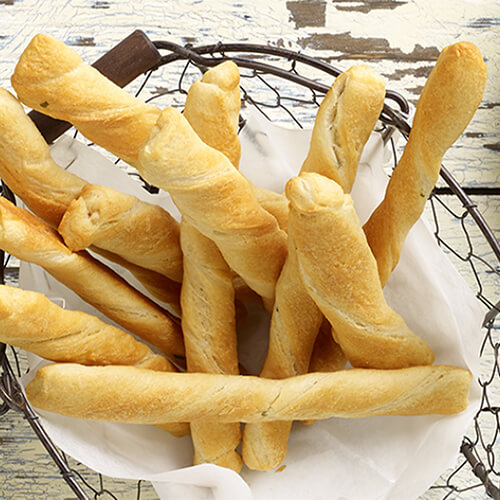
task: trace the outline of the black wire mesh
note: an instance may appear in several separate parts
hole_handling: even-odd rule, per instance
[[[446,185],[436,188],[429,199],[426,209],[427,217],[433,224],[436,239],[475,292],[477,298],[485,307],[484,336],[480,353],[482,398],[481,407],[468,434],[464,437],[456,467],[444,473],[423,498],[484,498],[485,494],[494,499],[500,499],[500,365],[499,356],[500,346],[498,316],[500,305],[495,298],[500,282],[500,249],[492,231],[485,222],[478,208],[479,201],[473,202],[444,168],[441,176]],[[157,105],[183,108],[185,96],[190,85],[205,69],[231,58],[239,65],[241,74],[242,110],[240,125],[244,125],[246,108],[251,105],[272,122],[300,128],[313,123],[317,108],[339,70],[302,54],[274,47],[238,44],[218,44],[195,48],[162,41],[154,43],[158,49],[169,51],[155,68],[146,74],[144,79],[131,85],[133,92],[148,102],[154,101]],[[10,409],[22,411],[58,466],[62,476],[79,498],[116,498],[102,475],[94,473],[67,457],[52,444],[25,399],[15,377],[21,375],[21,368],[16,351],[12,348],[8,354],[5,344],[0,344],[0,397],[3,402],[0,408],[0,417]],[[405,99],[388,90],[386,103],[381,117],[379,130],[386,140],[392,141],[395,165],[399,152],[394,145],[392,134],[397,129],[405,139],[410,131],[406,116],[408,105]],[[0,255],[0,275],[3,284],[4,274],[13,271],[8,266],[8,256]],[[150,486],[139,481],[135,487],[137,500]],[[12,195],[4,185],[1,195],[12,199]],[[157,192],[156,188],[141,180],[148,191]],[[136,173],[115,158],[116,162],[138,177]],[[393,109],[389,103],[397,105],[399,109]]]

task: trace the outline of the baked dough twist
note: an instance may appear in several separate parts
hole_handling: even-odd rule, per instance
[[[181,329],[174,317],[132,287],[115,273],[85,252],[73,253],[64,245],[59,236],[54,230],[25,210],[15,206],[4,198],[0,198],[0,248],[21,259],[41,266],[59,281],[74,291],[84,300],[126,329],[154,345],[165,353],[183,355],[184,349]]]
[[[383,415],[398,415],[453,414],[464,410],[467,406],[472,374],[467,370],[449,366],[427,366],[393,370],[353,369],[330,373],[313,373],[280,380],[266,379],[260,377],[189,373],[167,373],[125,366],[89,367],[72,364],[53,364],[41,368],[26,389],[29,400],[37,408],[79,418],[141,424],[184,421],[239,422],[257,422],[279,420],[325,419],[330,417],[355,418]]]
[[[201,234],[197,229],[184,221],[181,225],[181,238],[185,271],[182,289],[183,330],[186,344],[186,356],[188,371],[197,372],[239,374],[237,350],[234,275],[222,256],[215,243]],[[237,169],[241,152],[239,139],[237,134],[240,106],[239,71],[234,63],[227,61],[209,70],[191,86],[187,94],[184,115],[200,138],[207,144],[225,155]],[[240,472],[243,460],[236,450],[241,440],[241,428],[239,423],[226,424],[195,422],[191,424],[195,464],[206,462],[224,466]]]
[[[307,373],[314,343],[323,318],[322,313],[307,292],[298,273],[298,265],[293,231],[290,226],[288,236],[288,255],[276,286],[276,299],[273,308],[267,356],[260,376],[266,378],[279,379]],[[242,444],[243,461],[250,469],[267,470],[277,467],[286,456],[288,438],[292,423],[291,421],[272,421],[245,425]]]
[[[86,313],[62,309],[40,293],[22,290],[15,287],[0,285],[0,341],[23,349],[49,360],[61,362],[70,362],[88,365],[132,365],[162,371],[175,371],[173,365],[164,357],[154,353],[148,346],[137,341],[129,334]]]
[[[338,184],[318,174],[304,173],[288,182],[286,190],[291,206],[289,225],[293,231],[302,281],[319,308],[334,327],[332,331],[346,356],[353,366],[388,369],[430,364],[433,360],[433,354],[428,345],[411,331],[402,318],[388,306],[384,298],[378,277],[375,259],[371,253],[349,195],[345,195]]]
[[[184,278],[181,291],[182,325],[186,349],[187,371],[225,374],[239,374],[238,364],[234,294],[231,271],[214,243],[203,235],[188,223],[181,222],[181,242],[184,258]],[[240,471],[242,464],[241,456],[236,451],[241,438],[240,423],[227,424],[194,422],[191,425],[195,464],[208,462]]]
[[[139,153],[138,168],[142,176],[151,183],[169,192],[184,218],[204,235],[214,241],[228,264],[255,291],[270,305],[274,300],[274,288],[286,255],[286,234],[279,229],[275,218],[260,207],[247,181],[223,154],[207,145],[198,137],[185,118],[174,108],[166,108]]]
[[[94,246],[117,254],[127,261],[163,275],[177,282],[182,282],[182,256],[179,240],[179,225],[168,212],[159,206],[143,202],[134,196],[119,192],[106,186],[86,184],[78,197],[70,203],[59,225],[58,230],[68,247],[74,252]]]
[[[385,198],[372,214],[363,227],[369,244],[376,259],[381,283],[385,285],[392,271],[397,265],[404,242],[411,228],[422,214],[426,202],[438,178],[443,156],[467,126],[481,101],[486,81],[486,66],[479,50],[470,42],[460,42],[443,49],[423,89],[418,102],[411,132],[402,156],[393,172],[385,193]]]
[[[11,80],[12,85],[21,101],[29,107],[54,118],[70,122],[86,137],[133,165],[137,159],[137,152],[160,115],[160,109],[145,103],[129,94],[104,76],[92,66],[85,64],[77,53],[63,43],[45,34],[37,34],[31,41],[20,57]]]
[[[334,180],[341,186],[345,193],[351,193],[363,149],[378,119],[383,107],[385,94],[384,81],[367,66],[359,65],[352,67],[337,77],[334,83],[320,105],[314,125],[309,152],[300,172],[316,172]],[[340,349],[331,336],[329,340],[324,334],[313,351],[311,359],[311,371],[321,368],[319,371],[327,370],[329,364],[332,371],[342,362],[343,357]],[[332,357],[328,358],[329,353]]]

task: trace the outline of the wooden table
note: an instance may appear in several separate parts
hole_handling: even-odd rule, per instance
[[[441,48],[458,40],[467,40],[477,44],[486,59],[489,73],[484,99],[466,132],[445,158],[445,164],[461,184],[473,193],[472,197],[497,235],[500,228],[500,212],[498,153],[500,79],[498,49],[498,5],[495,1],[417,0],[328,0],[252,1],[247,0],[136,2],[129,0],[92,1],[0,0],[0,86],[10,89],[10,77],[20,54],[33,35],[40,32],[51,34],[75,48],[87,62],[93,61],[138,27],[154,40],[163,39],[182,44],[201,44],[219,41],[241,41],[268,44],[300,51],[344,68],[362,62],[369,64],[389,81],[388,87],[401,92],[414,104]],[[71,493],[28,426],[18,414],[11,412],[0,418],[0,498],[70,498]],[[136,484],[106,479],[104,485],[120,499],[136,498]],[[484,489],[458,494],[452,498],[483,498]],[[155,491],[144,484],[141,498],[156,498]],[[102,489],[97,476],[83,472],[97,490]],[[442,498],[444,494],[441,490],[430,490],[423,498]]]

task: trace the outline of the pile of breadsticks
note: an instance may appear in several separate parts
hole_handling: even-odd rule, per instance
[[[366,66],[354,66],[337,78],[318,110],[307,156],[297,177],[290,179],[283,195],[254,186],[239,172],[240,144],[237,132],[240,109],[239,69],[227,61],[207,71],[189,90],[183,114],[172,108],[161,110],[129,95],[87,64],[70,48],[46,35],[37,35],[23,52],[11,80],[18,99],[0,88],[0,176],[30,211],[0,199],[0,248],[19,258],[39,265],[125,330],[78,311],[63,310],[38,293],[0,285],[0,341],[26,349],[55,362],[39,370],[26,392],[35,407],[79,418],[157,425],[177,435],[192,434],[195,464],[209,462],[240,471],[243,462],[252,469],[269,470],[283,462],[292,421],[394,415],[453,414],[465,409],[472,377],[466,369],[433,365],[433,352],[386,303],[382,290],[397,262],[407,233],[419,217],[438,177],[442,157],[466,127],[481,100],[486,78],[485,63],[475,46],[461,42],[443,50],[422,91],[409,140],[389,182],[385,197],[363,228],[354,210],[350,194],[362,150],[381,112],[385,94],[384,82]],[[92,185],[61,168],[51,157],[48,145],[23,110],[22,103],[52,117],[70,122],[86,137],[130,164],[150,183],[169,192],[183,217],[180,224],[166,211],[108,187]],[[272,314],[268,352],[260,377],[240,375],[237,348],[235,301],[257,300]],[[100,255],[129,269],[157,301],[149,299],[102,263]],[[187,373],[178,373],[170,360],[185,358]]]

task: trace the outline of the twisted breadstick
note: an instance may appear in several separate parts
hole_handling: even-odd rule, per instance
[[[276,220],[260,207],[245,178],[232,165],[224,155],[203,143],[180,113],[173,108],[164,110],[139,154],[138,168],[142,176],[151,183],[168,191],[185,219],[207,237],[215,242],[230,267],[238,273],[250,287],[271,304],[274,299],[274,288],[286,254],[286,235],[278,227]]]
[[[428,345],[411,331],[400,316],[389,307],[385,301],[377,272],[376,263],[369,249],[351,200],[335,182],[317,174],[306,173],[289,181],[286,190],[291,206],[289,224],[294,234],[301,277],[308,292],[334,328],[333,333],[352,366],[378,368],[399,368],[433,363],[433,355]]]
[[[66,209],[72,200],[79,195],[86,182],[75,175],[68,172],[55,163],[50,154],[49,148],[42,136],[26,114],[21,104],[7,91],[0,88],[0,177],[24,202],[31,210],[53,227],[57,227]]]
[[[486,66],[479,51],[472,43],[460,42],[443,49],[425,85],[418,102],[411,132],[403,154],[394,171],[389,182],[384,199],[372,214],[364,226],[369,245],[376,259],[381,283],[385,285],[391,272],[397,265],[404,242],[409,231],[422,213],[426,202],[438,178],[442,159],[444,154],[458,138],[468,124],[481,101],[486,81]]]
[[[166,422],[203,420],[222,423],[285,420],[325,419],[330,417],[359,418],[381,415],[398,415],[403,416],[458,413],[466,408],[472,376],[469,371],[451,366],[429,366],[392,370],[352,369],[331,373],[315,373],[279,380],[248,376],[184,373],[166,373],[124,366],[88,367],[72,364],[53,364],[41,368],[26,389],[30,401],[37,408],[79,418],[141,424],[154,424]]]
[[[105,186],[85,185],[78,198],[70,203],[59,225],[58,229],[68,247],[74,251],[82,250],[93,245],[117,254],[126,260],[136,265],[152,270],[178,282],[182,282],[182,256],[179,240],[179,225],[171,215],[161,207],[144,202],[134,197]]]
[[[225,61],[209,70],[191,86],[187,95],[183,114],[199,137],[209,146],[223,153],[237,169],[238,168],[241,154],[241,147],[238,134],[239,116],[241,106],[240,89],[239,85],[240,77],[237,65],[231,61]],[[260,205],[277,219],[280,228],[286,232],[288,215],[288,202],[285,196],[255,185],[249,181],[252,189]]]
[[[175,371],[173,365],[164,357],[153,353],[149,347],[135,340],[132,336],[113,326],[106,324],[94,316],[81,312],[62,309],[41,294],[12,287],[0,285],[0,341],[16,346],[53,361],[79,363],[87,365],[106,365],[110,364],[131,365],[162,371]]]
[[[11,80],[12,84],[20,100],[28,106],[52,117],[70,122],[84,135],[131,164],[135,163],[138,151],[161,112],[155,107],[144,103],[126,92],[105,77],[94,68],[84,63],[78,54],[63,43],[45,34],[38,34],[32,40],[21,55]],[[124,131],[128,132],[125,137]]]
[[[186,221],[181,224],[181,239],[184,258],[184,277],[182,289],[183,330],[186,341],[186,356],[188,371],[195,372],[239,374],[238,364],[235,310],[235,292],[233,284],[233,274],[214,242],[204,236]],[[235,64],[228,61],[208,71],[190,87],[186,99],[184,115],[200,138],[207,144],[225,155],[237,169],[241,151],[238,135],[238,122],[240,107],[239,72]],[[192,422],[191,430],[195,456],[194,464],[208,462],[231,468],[237,472],[241,470],[242,460],[236,449],[241,439],[240,423],[227,424]]]
[[[312,172],[319,173],[337,182],[346,193],[350,193],[356,176],[358,166],[363,149],[378,119],[384,104],[385,88],[384,81],[367,66],[361,65],[352,67],[337,77],[334,83],[320,105],[314,124],[309,152],[300,172]],[[334,371],[345,363],[345,357],[333,337],[322,334],[318,339],[311,357],[310,371]]]
[[[74,291],[83,299],[128,330],[154,345],[166,353],[182,355],[184,351],[181,328],[174,318],[132,287],[116,274],[85,252],[73,253],[63,244],[58,234],[52,229],[27,211],[15,206],[4,198],[0,198],[0,248],[21,259],[41,266],[59,281]]]
[[[360,65],[352,67],[338,77],[320,105],[314,125],[309,152],[300,172],[316,172],[336,181],[346,193],[350,193],[355,179],[360,158],[364,147],[378,119],[384,104],[385,88],[384,81],[367,66]],[[329,364],[331,370],[335,370],[338,363],[345,358],[332,336],[328,337],[323,335],[313,350],[311,361],[312,368],[322,368],[318,371],[328,370]]]
[[[350,193],[355,179],[360,158],[364,147],[374,127],[383,108],[385,93],[385,86],[383,80],[368,67],[363,65],[358,65],[351,68],[337,77],[333,85],[325,97],[318,111],[313,130],[310,149],[300,172],[316,172],[334,180],[343,188],[346,193]]]
[[[323,318],[322,314],[302,283],[299,273],[293,231],[290,226],[288,237],[288,255],[276,286],[276,298],[273,309],[268,350],[267,356],[260,377],[280,379],[307,373],[314,343]],[[283,460],[286,454],[291,421],[275,421],[246,424],[243,435],[242,450],[244,463],[251,469],[266,470],[277,467]]]
[[[186,222],[181,222],[181,242],[184,259],[184,276],[181,295],[182,317],[182,324],[186,348],[187,371],[226,374],[239,374],[238,366],[234,295],[231,271],[214,243]],[[236,451],[241,438],[241,431],[239,423],[228,424],[192,422],[191,429],[194,451],[194,464],[207,462],[227,467],[240,472],[242,463],[241,457]]]

